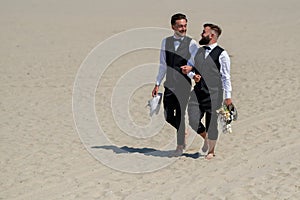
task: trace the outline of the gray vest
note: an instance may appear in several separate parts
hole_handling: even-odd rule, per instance
[[[180,91],[186,91],[190,92],[191,86],[191,81],[187,75],[183,74],[181,69],[180,67],[187,64],[187,62],[191,56],[190,52],[189,51],[189,46],[192,39],[186,36],[180,43],[180,44],[176,51],[175,50],[174,44],[174,40],[173,36],[166,38],[166,44],[165,48],[166,56],[167,69],[166,76],[166,80],[164,84],[164,86],[174,92],[175,90]]]
[[[197,95],[203,98],[208,98],[208,97],[213,101],[217,100],[218,105],[223,99],[223,92],[221,78],[220,67],[219,58],[220,54],[224,51],[224,49],[218,46],[211,51],[209,55],[205,59],[205,49],[200,47],[195,57],[195,69],[197,74],[198,72],[201,76],[200,82],[196,83],[195,88],[194,86],[195,91],[196,91],[201,95]]]

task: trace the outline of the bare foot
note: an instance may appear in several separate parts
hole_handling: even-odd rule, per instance
[[[214,156],[215,158],[215,154],[213,153],[208,153],[205,157],[205,159],[209,160],[213,158]]]
[[[183,154],[184,146],[185,145],[178,145],[176,149],[171,155],[171,157],[178,157],[182,155]]]
[[[215,158],[215,152],[214,154],[216,144],[216,140],[208,140],[208,145],[209,149],[208,153],[205,158],[205,159],[209,160],[213,158],[214,156]]]

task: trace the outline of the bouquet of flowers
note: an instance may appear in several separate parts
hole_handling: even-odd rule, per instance
[[[228,133],[232,133],[231,122],[237,120],[237,111],[234,105],[232,104],[228,106],[227,107],[224,103],[221,108],[216,111],[218,115],[218,125],[219,131],[220,131],[225,134]]]

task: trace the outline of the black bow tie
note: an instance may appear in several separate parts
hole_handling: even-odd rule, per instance
[[[210,50],[212,49],[208,46],[204,46],[202,47],[206,50]]]

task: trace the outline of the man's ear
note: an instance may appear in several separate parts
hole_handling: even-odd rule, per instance
[[[171,27],[174,31],[175,29],[175,25],[171,25]]]

